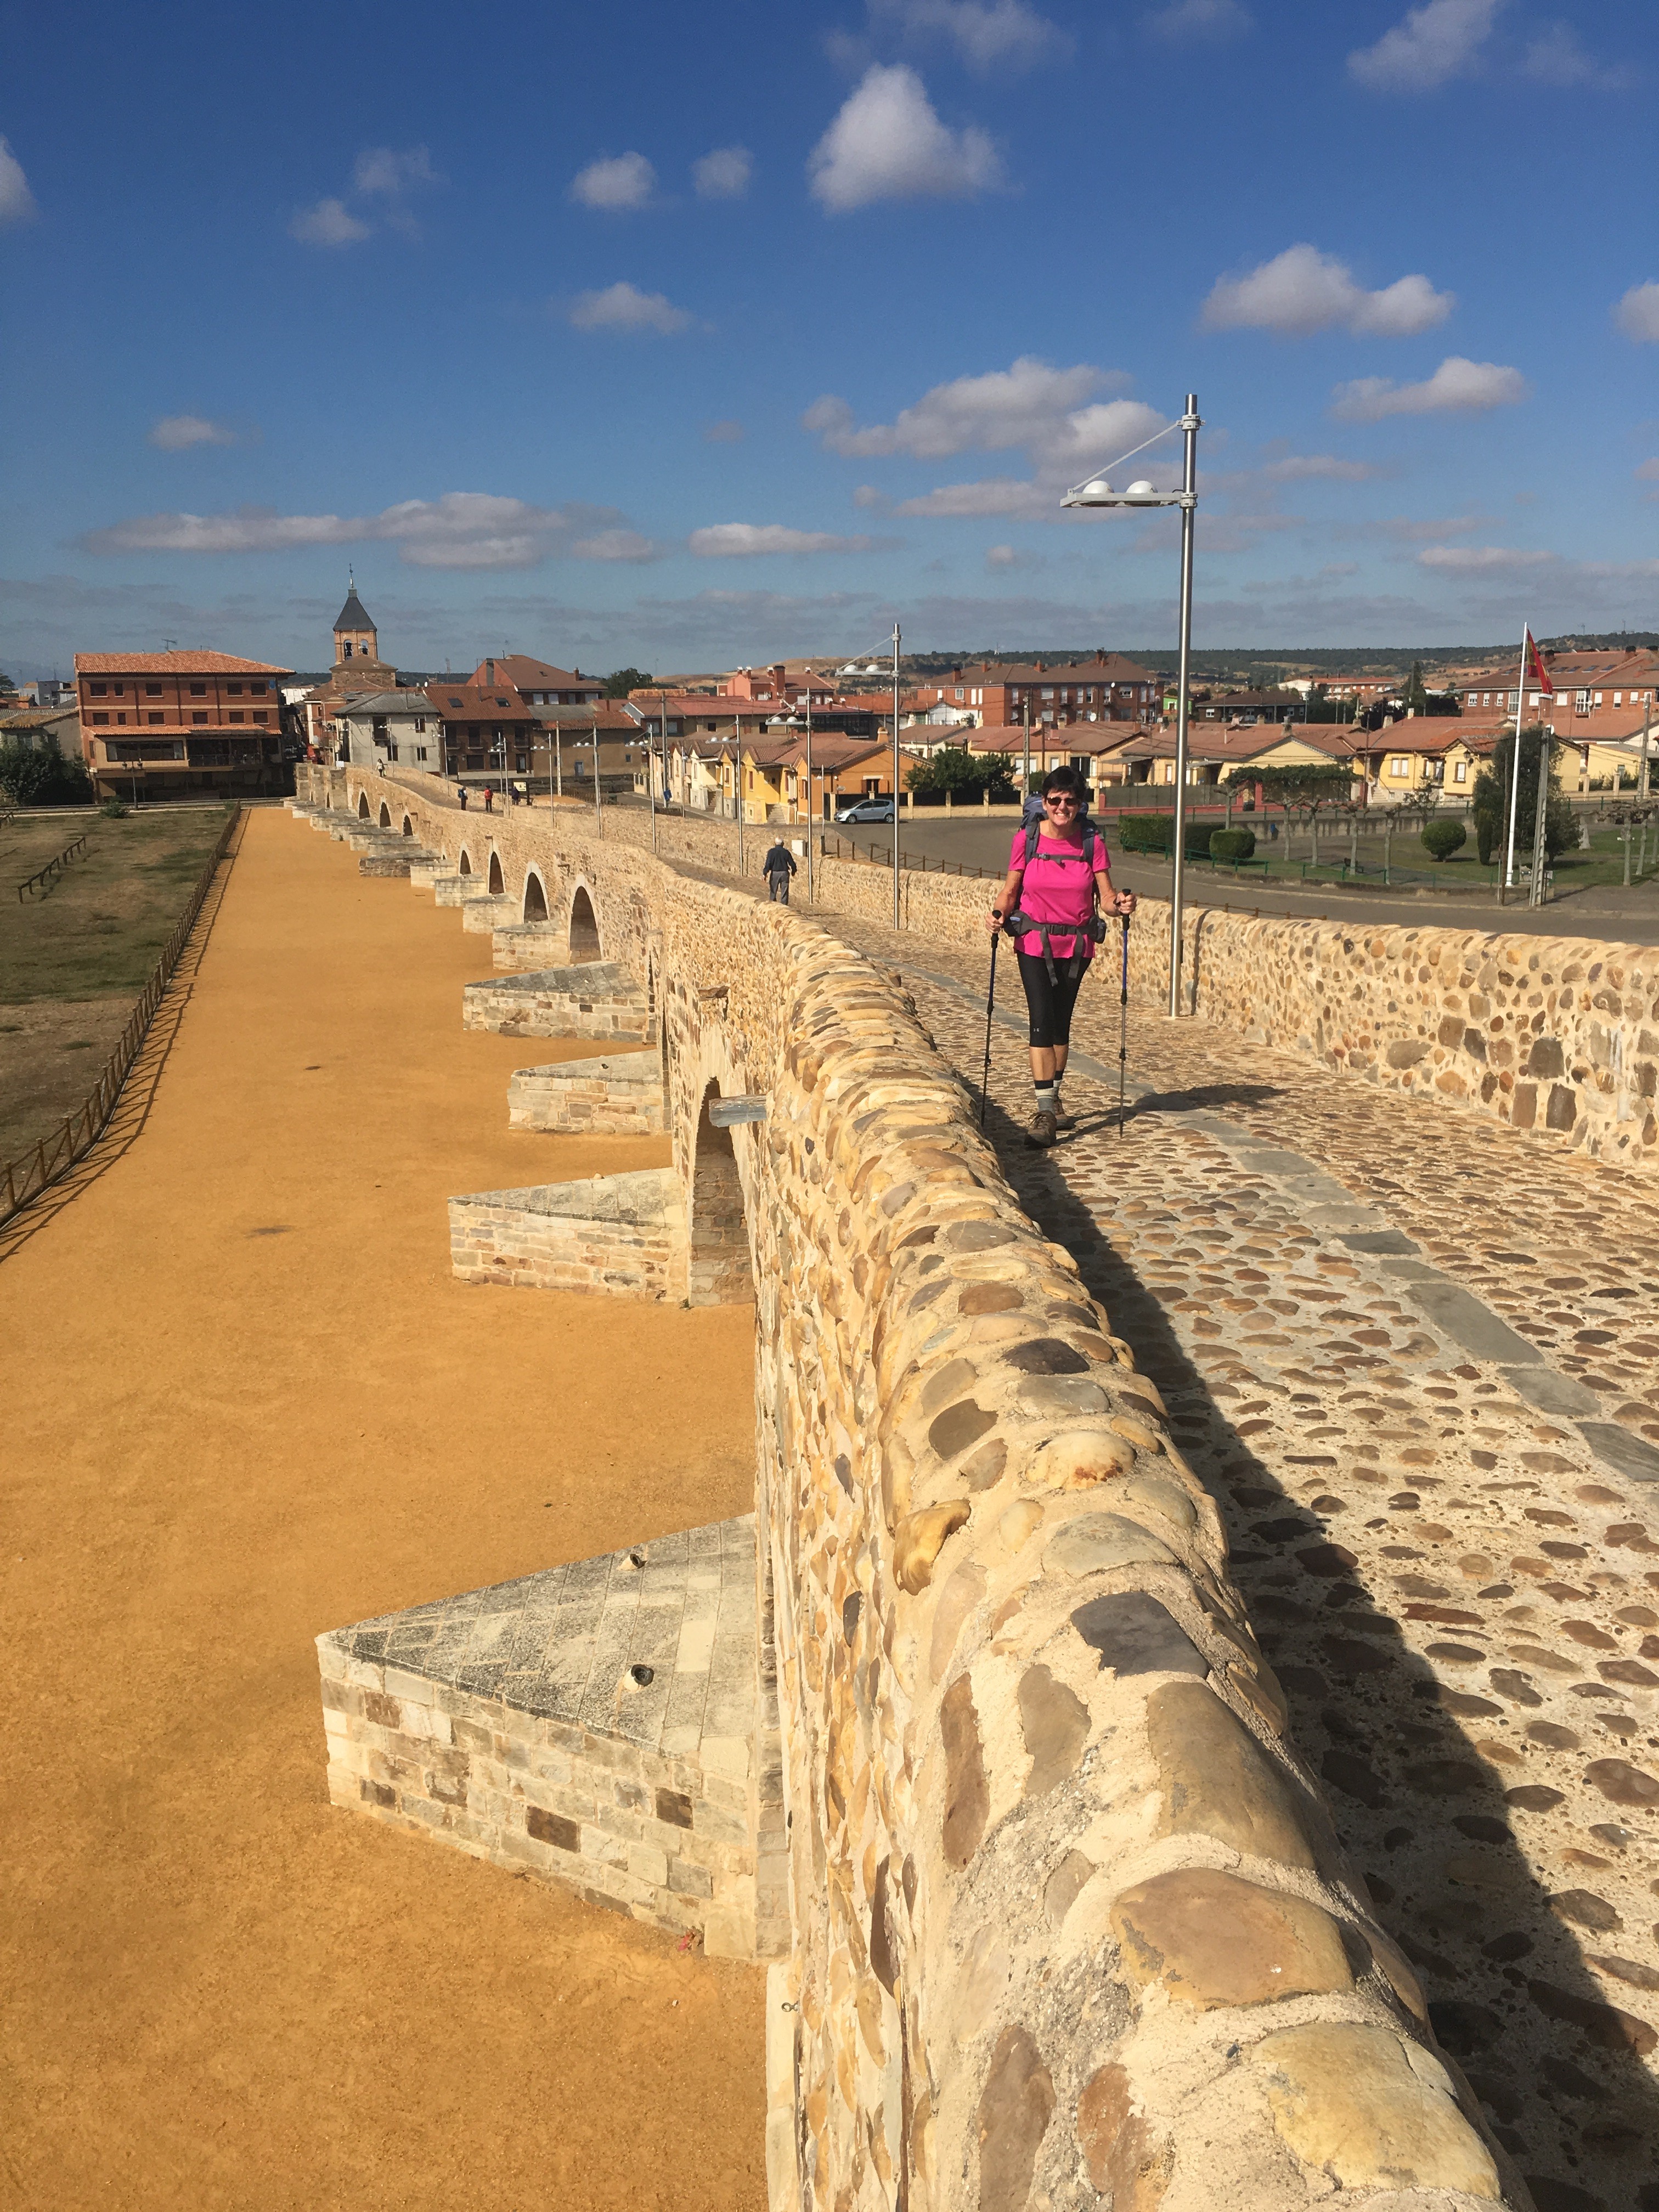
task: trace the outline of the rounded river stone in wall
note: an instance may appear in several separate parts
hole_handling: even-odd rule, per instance
[[[1157,1536],[1121,1515],[1105,1511],[1083,1515],[1065,1523],[1049,1541],[1044,1553],[1044,1571],[1079,1578],[1118,1566],[1138,1563],[1174,1563],[1175,1554]]]

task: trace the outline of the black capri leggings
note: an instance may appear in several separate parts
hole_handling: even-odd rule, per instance
[[[1051,981],[1043,957],[1019,950],[1017,955],[1028,1005],[1030,1046],[1048,1048],[1068,1045],[1072,1014],[1089,963],[1079,960],[1075,975],[1068,974],[1072,961],[1056,958],[1054,980]]]

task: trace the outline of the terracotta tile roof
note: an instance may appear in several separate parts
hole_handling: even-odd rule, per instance
[[[890,759],[890,746],[887,742],[848,737],[834,732],[814,733],[811,758],[815,776],[820,770],[836,775],[866,759],[878,757],[884,762]],[[808,754],[804,732],[786,746],[781,756],[783,764],[804,769]]]
[[[292,669],[204,649],[143,653],[76,653],[74,662],[77,674],[131,673],[138,674],[198,674],[208,673],[292,675]]]
[[[430,684],[427,692],[439,717],[447,720],[529,721],[536,719],[515,690],[508,686],[486,690],[468,684]]]
[[[522,654],[507,654],[480,660],[469,682],[477,688],[489,688],[488,672],[493,668],[496,685],[515,688],[521,693],[532,690],[583,689],[603,692],[603,679],[582,676],[580,672],[562,669]]]

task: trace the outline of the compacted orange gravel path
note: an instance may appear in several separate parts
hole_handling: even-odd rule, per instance
[[[7,1872],[0,1931],[0,2205],[44,2210],[270,2208],[751,2208],[763,2202],[763,1976],[329,1803],[313,1638],[325,1628],[750,1509],[753,1488],[751,1316],[456,1285],[448,1272],[447,1194],[665,1163],[666,1141],[509,1135],[504,1089],[512,1066],[583,1050],[462,1032],[459,987],[489,972],[489,944],[398,880],[362,879],[353,855],[282,811],[252,813],[114,1132],[69,1191],[0,1233],[3,1512],[0,1544],[9,1728],[0,1840]]]

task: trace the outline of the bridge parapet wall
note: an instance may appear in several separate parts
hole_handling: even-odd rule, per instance
[[[756,1307],[760,1672],[781,1715],[782,1769],[750,1774],[751,1833],[786,1843],[793,1945],[771,2014],[769,2175],[775,2207],[1013,2212],[1041,2203],[1289,2211],[1341,2189],[1385,2192],[1392,2212],[1528,2201],[1429,2027],[1421,1990],[1345,1862],[1316,1784],[1284,1734],[1285,1702],[1229,1580],[1217,1510],[1171,1441],[1162,1405],[1064,1252],[1036,1233],[975,1131],[971,1103],[891,980],[802,916],[671,875],[635,848],[576,838],[545,816],[485,823],[410,799],[421,842],[451,856],[488,827],[511,893],[537,868],[555,921],[586,891],[605,958],[630,964],[660,1012],[675,1167],[688,1188],[694,1271],[710,1091],[763,1094],[767,1118],[726,1133],[750,1246]]]

